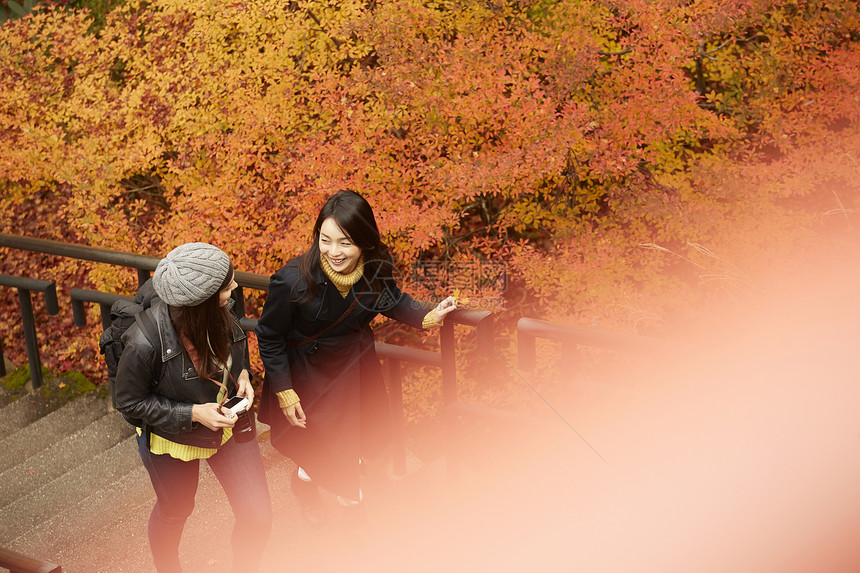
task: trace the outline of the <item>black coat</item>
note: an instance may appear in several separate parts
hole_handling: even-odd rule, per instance
[[[369,284],[363,278],[343,297],[319,267],[314,271],[319,293],[312,300],[299,304],[299,300],[305,293],[307,284],[294,258],[272,276],[268,295],[256,330],[260,353],[265,369],[265,379],[260,405],[260,419],[271,426],[272,445],[303,468],[315,482],[329,490],[352,499],[358,498],[358,456],[378,454],[389,438],[390,418],[387,394],[375,350],[371,321],[378,313],[420,329],[428,309],[400,291],[393,279],[386,280],[383,295],[369,293]],[[280,410],[275,393],[292,388],[296,391],[307,418],[307,429],[292,427]],[[311,342],[298,344],[336,322],[357,298],[358,302],[341,322]]]

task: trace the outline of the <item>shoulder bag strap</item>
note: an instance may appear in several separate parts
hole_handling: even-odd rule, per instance
[[[344,320],[348,316],[358,303],[358,297],[356,296],[352,303],[338,319],[325,328],[313,335],[299,342],[288,343],[287,346],[289,347],[302,346],[314,340],[332,329]]]

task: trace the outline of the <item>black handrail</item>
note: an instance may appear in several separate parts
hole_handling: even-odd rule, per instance
[[[87,302],[99,304],[102,327],[107,328],[111,323],[110,310],[114,302],[122,299],[131,301],[133,297],[78,288],[75,287],[70,290],[70,295],[75,327],[84,327],[87,323],[84,303]]]
[[[59,256],[132,268],[138,270],[138,281],[141,286],[147,279],[158,264],[160,257],[134,254],[83,245],[77,245],[51,240],[19,236],[4,233],[0,233],[0,246]],[[260,290],[268,290],[269,276],[240,271],[236,271],[236,280],[239,285]]]

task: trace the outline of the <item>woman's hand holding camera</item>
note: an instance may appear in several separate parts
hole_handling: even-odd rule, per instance
[[[192,407],[192,422],[200,423],[212,430],[218,430],[224,428],[232,428],[236,422],[237,417],[228,410],[221,410],[218,403],[206,403],[202,404],[194,404]]]

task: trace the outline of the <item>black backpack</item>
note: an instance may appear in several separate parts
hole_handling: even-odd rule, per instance
[[[107,367],[111,393],[112,403],[116,408],[116,394],[115,385],[118,366],[124,347],[122,336],[131,325],[138,322],[143,333],[154,347],[158,346],[159,335],[155,324],[149,314],[143,312],[159,299],[152,284],[152,280],[148,279],[139,289],[132,300],[120,299],[114,302],[111,307],[111,322],[101,335],[99,343],[100,353],[104,355]],[[156,378],[160,376],[161,363],[158,359],[153,367]]]

